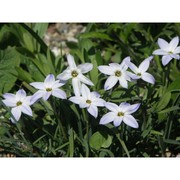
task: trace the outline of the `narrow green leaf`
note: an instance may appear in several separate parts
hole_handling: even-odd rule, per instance
[[[89,33],[85,33],[80,36],[82,38],[94,38],[106,40],[110,40],[111,41],[112,40],[110,36],[104,33],[98,32],[87,32]]]
[[[159,111],[165,108],[168,104],[171,98],[171,94],[172,93],[168,92],[164,94],[160,100],[156,108],[156,111]]]

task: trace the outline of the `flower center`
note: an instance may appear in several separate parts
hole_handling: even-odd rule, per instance
[[[115,72],[115,76],[120,77],[122,73],[120,73],[122,72],[118,70]]]
[[[74,70],[71,72],[72,77],[77,77],[78,76],[78,72]]]
[[[23,102],[19,101],[15,104],[18,106],[22,105],[22,103]]]
[[[141,76],[141,73],[137,73],[138,76]]]
[[[47,93],[48,92],[52,91],[52,88],[46,88]]]
[[[124,113],[122,112],[118,112],[117,116],[124,116]]]
[[[91,104],[91,100],[87,99],[89,100],[86,100],[87,105],[88,104]]]
[[[170,54],[173,54],[173,52],[171,51],[167,52]]]

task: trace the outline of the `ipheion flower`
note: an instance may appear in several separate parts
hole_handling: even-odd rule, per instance
[[[4,104],[8,107],[12,108],[11,111],[11,112],[13,116],[9,119],[14,123],[20,119],[22,113],[26,114],[27,115],[32,116],[32,111],[30,107],[31,104],[32,106],[32,104],[31,100],[32,96],[26,96],[26,92],[22,89],[21,89],[17,91],[15,95],[11,93],[6,93],[2,96],[6,99],[4,100],[2,100]]]
[[[128,67],[125,63],[125,61],[130,61],[130,57],[126,57],[122,62],[121,64],[115,63],[110,63],[109,66],[105,65],[98,66],[99,71],[104,74],[109,75],[109,76],[106,81],[104,85],[104,89],[107,90],[108,90],[114,87],[119,80],[119,84],[124,88],[128,88],[128,85],[127,81],[131,81],[131,78],[129,76],[127,71]]]
[[[91,63],[87,63],[81,64],[77,66],[76,65],[75,60],[74,62],[74,57],[72,55],[68,54],[67,56],[67,60],[69,65],[62,73],[57,76],[57,80],[58,79],[65,81],[68,81],[66,80],[72,79],[72,84],[75,96],[80,96],[81,88],[81,83],[83,83],[92,86],[94,85],[92,81],[91,81],[86,77],[83,74],[88,72],[92,70],[93,66]]]
[[[136,120],[131,114],[136,111],[137,111],[140,105],[139,103],[137,104],[131,105],[128,103],[124,102],[119,105],[119,106],[113,103],[109,102],[107,102],[106,104],[105,102],[105,107],[111,111],[104,115],[100,120],[100,124],[106,124],[112,122],[113,122],[114,126],[118,126],[123,122],[129,126],[134,128],[138,128],[138,124]]]
[[[87,110],[90,114],[96,118],[97,118],[98,114],[98,108],[97,108],[98,106],[103,107],[105,103],[105,101],[104,100],[100,98],[100,94],[94,91],[92,92],[91,93],[88,87],[86,85],[82,84],[81,91],[82,96],[74,96],[68,99],[71,101],[76,104],[78,104],[80,108],[87,108]]]
[[[153,56],[151,56],[147,58],[142,62],[141,63],[139,66],[140,67],[135,66],[132,62],[128,61],[125,61],[125,62],[127,65],[135,74],[134,74],[130,72],[129,71],[129,76],[133,79],[141,79],[149,83],[153,84],[155,83],[155,79],[151,74],[146,72],[148,70],[150,63],[150,62],[153,58]]]
[[[33,103],[39,99],[42,98],[46,101],[51,95],[61,99],[66,99],[66,93],[62,90],[58,88],[64,85],[64,81],[62,84],[59,80],[55,80],[55,78],[53,74],[49,74],[45,79],[44,82],[34,82],[30,83],[30,85],[37,89],[40,89],[32,96],[32,100],[31,100]]]
[[[179,37],[175,37],[169,42],[171,43],[169,43],[163,39],[162,38],[158,38],[158,44],[160,48],[160,49],[155,50],[153,53],[155,55],[162,55],[162,63],[164,66],[168,64],[173,58],[179,60],[180,58],[179,54],[180,52],[180,46],[178,46],[179,42]]]

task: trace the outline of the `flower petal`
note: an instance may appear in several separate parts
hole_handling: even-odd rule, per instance
[[[91,104],[87,109],[90,114],[96,118],[97,118],[98,114],[98,108],[94,105]]]
[[[60,87],[64,85],[65,85],[65,81],[62,82],[62,81],[57,80],[57,82],[56,80],[52,86],[52,89],[55,89]]]
[[[80,96],[81,92],[81,85],[80,80],[76,77],[77,78],[72,78],[72,83],[73,89],[75,96]]]
[[[179,36],[175,37],[171,40],[169,44],[170,48],[170,49],[173,53],[174,51],[178,45],[179,41],[179,37],[177,37]]]
[[[76,67],[77,69],[76,64],[74,60],[74,57],[72,55],[68,54],[67,56],[67,60],[70,67],[70,69],[76,69]]]
[[[14,107],[16,108],[12,108],[11,112],[16,121],[18,121],[19,120],[21,115],[21,111],[19,107]],[[13,118],[12,117],[12,119],[13,119]]]
[[[82,84],[81,89],[82,96],[86,99],[91,99],[91,94],[89,88],[84,84]]]
[[[105,107],[111,111],[115,112],[113,113],[118,113],[119,109],[118,105],[115,104],[110,102],[106,102],[105,105]]]
[[[118,78],[113,75],[113,76],[108,77],[108,78],[105,83],[104,88],[106,90],[108,90],[115,86],[118,80]]]
[[[30,85],[37,89],[43,90],[44,89],[45,89],[44,83],[42,82],[32,82],[34,83],[30,83]]]
[[[70,101],[76,104],[80,104],[83,100],[84,102],[84,98],[75,96],[73,96],[69,98],[69,102]]]
[[[104,65],[100,66],[98,66],[99,71],[104,74],[109,75],[114,75],[114,69],[112,67]]]
[[[129,77],[136,80],[136,79],[140,79],[141,78],[137,75],[127,71],[128,72],[126,72]]]
[[[92,93],[91,91],[91,97],[92,99],[97,98],[101,97],[99,96],[101,95],[97,92],[93,91]]]
[[[114,120],[116,116],[114,112],[110,112],[106,114],[100,119],[100,123],[98,124],[106,124],[110,122],[114,121]]]
[[[88,79],[88,78],[81,74],[79,74],[78,77],[78,79],[82,82],[91,86],[95,85],[93,83],[93,82]]]
[[[123,122],[129,126],[134,128],[138,128],[139,126],[135,118],[131,115],[125,115],[123,119]]]
[[[126,114],[131,114],[138,110],[138,109],[140,105],[140,103],[135,104],[131,105],[127,103],[125,104],[128,104],[123,107]]]
[[[128,88],[128,84],[126,79],[122,77],[119,78],[119,83],[122,87],[127,89]]]
[[[139,67],[139,71],[142,73],[146,72],[148,70],[150,63],[150,62],[153,58],[153,56],[151,56],[147,58],[142,62],[141,63]]]
[[[32,116],[32,111],[30,107],[31,106],[25,105],[27,104],[22,104],[20,107],[21,111],[25,114],[28,114],[26,115]]]
[[[179,59],[180,56],[176,54],[170,54],[171,57],[175,59]]]
[[[50,74],[45,78],[44,83],[48,85],[47,86],[51,85],[55,80],[55,78],[53,74]]]
[[[113,122],[114,126],[116,127],[120,125],[122,123],[123,117],[115,117],[114,121]]]
[[[71,78],[72,78],[71,71],[69,69],[64,71],[56,77],[58,78],[56,79],[64,80],[65,81]]]
[[[150,74],[146,72],[142,74],[141,77],[143,80],[149,83],[154,84],[155,82],[155,78]]]
[[[42,95],[44,96],[42,97],[44,101],[47,101],[50,96],[52,93],[53,92],[46,92]]]
[[[174,50],[174,54],[176,54],[180,53],[180,46],[179,46]]]
[[[4,95],[3,93],[3,97],[6,99],[10,100],[11,101],[15,101],[15,99],[16,99],[14,94],[10,93],[5,93]]]
[[[169,43],[163,39],[159,38],[158,39],[158,44],[161,49],[166,50],[169,45]]]
[[[26,96],[26,92],[22,89],[21,89],[17,91],[16,94],[16,100],[18,101],[24,99]]]
[[[160,49],[156,49],[158,50],[153,51],[153,55],[167,55],[169,53],[167,51]]]
[[[66,99],[67,98],[66,94],[63,90],[59,89],[56,89],[52,91],[52,95],[58,98],[62,99]]]
[[[36,101],[44,96],[45,91],[40,90],[38,91],[34,94],[33,95],[31,98],[30,103],[31,101],[31,104],[35,103]]]
[[[99,106],[104,107],[106,102],[106,101],[100,98],[96,98],[98,99],[93,100],[92,104],[96,106]]]
[[[6,99],[1,101],[8,107],[15,107],[17,102],[18,101],[13,101]]]
[[[81,74],[82,72],[83,74],[88,72],[92,70],[93,66],[93,64],[89,63],[83,63],[85,64],[78,65],[78,67],[77,68],[81,70]]]
[[[162,59],[162,63],[164,66],[168,64],[172,59],[173,58],[169,55],[165,55],[167,56],[163,56]]]
[[[129,61],[125,61],[126,64],[135,74],[138,73],[138,69],[133,63]]]

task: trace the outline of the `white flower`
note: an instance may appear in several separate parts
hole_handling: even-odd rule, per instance
[[[129,76],[133,79],[140,79],[140,78],[147,82],[152,83],[150,84],[154,84],[155,82],[155,81],[154,77],[150,74],[146,72],[148,70],[150,63],[150,62],[153,58],[153,56],[151,56],[147,58],[142,62],[141,63],[139,66],[140,67],[136,67],[132,62],[128,61],[125,62],[127,65],[135,74],[129,72]]]
[[[99,106],[103,107],[105,102],[102,98],[101,100],[99,93],[95,92],[90,92],[89,88],[86,85],[82,84],[81,91],[82,96],[74,96],[68,99],[71,101],[76,104],[79,104],[80,108],[87,108],[88,112],[93,116],[96,118],[97,118],[98,114],[98,110],[97,106]]]
[[[179,60],[180,58],[180,56],[178,55],[180,52],[180,46],[178,46],[179,42],[179,37],[175,37],[169,42],[171,43],[169,43],[163,39],[159,38],[158,39],[158,44],[160,48],[160,49],[155,50],[153,53],[155,55],[160,55],[164,56],[162,58],[162,63],[164,66],[168,64],[173,58]]]
[[[8,107],[12,107],[11,112],[14,118],[10,118],[13,123],[14,123],[20,119],[21,113],[28,114],[26,115],[32,116],[32,111],[30,107],[30,105],[33,103],[29,100],[31,100],[31,96],[26,96],[26,92],[22,89],[21,89],[15,93],[17,94],[15,95],[11,93],[6,93],[2,96],[6,99],[4,100],[2,100],[4,104]],[[16,121],[13,120],[15,119]]]
[[[95,85],[87,78],[83,74],[88,72],[92,70],[93,66],[91,63],[86,63],[76,66],[74,59],[74,57],[68,53],[67,58],[69,66],[69,67],[60,74],[57,76],[57,80],[58,79],[65,81],[72,78],[72,84],[74,92],[76,96],[80,96],[81,86],[81,82],[91,86]]]
[[[32,97],[31,101],[34,103],[36,101],[40,98],[42,98],[46,101],[50,96],[51,95],[52,95],[58,98],[65,99],[66,99],[66,93],[62,90],[58,88],[64,85],[64,83],[60,83],[59,80],[55,80],[55,78],[53,74],[49,74],[45,79],[44,82],[36,82],[30,83],[30,85],[37,89],[39,89]]]
[[[105,104],[106,108],[110,110],[112,112],[109,112],[103,116],[100,120],[100,124],[106,124],[113,121],[114,126],[118,126],[120,125],[122,121],[129,126],[134,128],[138,128],[138,124],[136,120],[131,114],[137,110],[139,108],[140,104],[137,104],[131,105],[128,103],[122,102],[119,106],[113,103],[108,102],[106,103]]]
[[[130,77],[129,76],[127,71],[126,71],[128,67],[125,63],[125,61],[130,61],[130,57],[126,57],[121,64],[115,63],[110,63],[108,67],[107,65],[98,66],[98,68],[100,72],[110,76],[106,81],[104,87],[105,90],[108,90],[115,86],[118,81],[119,81],[119,83],[122,87],[127,88],[128,88],[128,84],[127,81],[131,81]]]

